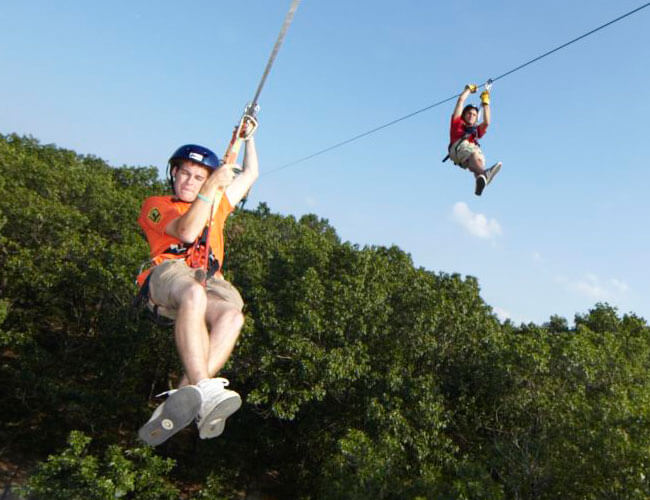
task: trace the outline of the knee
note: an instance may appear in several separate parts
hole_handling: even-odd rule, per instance
[[[198,283],[190,285],[184,289],[181,295],[181,306],[189,307],[193,309],[205,309],[207,305],[207,296],[204,288]]]
[[[234,307],[229,307],[222,310],[219,315],[217,322],[227,325],[228,329],[232,332],[238,333],[243,326],[245,319],[244,315],[238,308]]]
[[[238,309],[233,307],[226,312],[229,321],[234,331],[235,329],[238,331],[242,328],[245,320],[243,313]]]

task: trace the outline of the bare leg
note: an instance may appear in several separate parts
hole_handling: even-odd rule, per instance
[[[194,384],[205,378],[209,378],[208,371],[208,357],[209,347],[208,332],[204,321],[207,304],[207,298],[204,288],[197,282],[193,280],[184,282],[178,289],[179,304],[175,324],[175,336],[178,352],[184,367],[187,379],[182,385],[189,383]]]
[[[209,340],[209,344],[206,349],[208,353],[207,366],[207,377],[214,377],[223,367],[229,358],[238,338],[244,322],[244,315],[236,308],[224,301],[217,299],[208,293],[208,303],[205,316],[210,328],[209,333],[205,338]],[[187,374],[184,375],[179,383],[179,387],[189,384],[190,380]]]
[[[208,305],[206,313],[206,319],[210,328],[209,339],[208,372],[211,377],[215,376],[223,367],[230,356],[238,338],[242,327],[244,323],[244,316],[237,308],[222,300],[218,299],[208,293]]]
[[[467,167],[474,175],[476,177],[485,173],[485,161],[483,155],[480,153],[475,151],[471,155],[466,162],[467,163]]]
[[[194,386],[198,382],[208,377],[208,359],[209,345],[208,334],[204,319],[208,301],[204,288],[193,279],[178,279],[170,291],[174,300],[178,305],[175,326],[175,336],[178,353],[184,366],[187,380],[192,384],[173,392],[166,401],[158,406],[147,423],[141,427],[138,433],[141,439],[153,446],[160,444],[190,423],[198,416],[204,404],[203,390]],[[227,409],[232,412],[237,403],[236,398],[230,398],[236,401]],[[224,427],[215,427],[214,434]]]
[[[177,335],[178,348],[186,368],[186,372],[179,384],[179,388],[200,382],[201,404],[197,422],[200,438],[205,439],[219,436],[224,430],[226,419],[241,407],[241,397],[236,392],[226,389],[222,382],[213,378],[223,367],[232,352],[244,322],[244,317],[238,308],[206,292],[201,286],[202,295],[198,294],[201,299],[205,299],[202,315],[193,316],[195,322],[197,317],[202,328],[199,340],[189,334],[184,337]],[[197,302],[190,289],[184,297],[184,304]],[[204,367],[204,370],[193,372],[191,367]],[[195,356],[206,354],[201,360],[196,360]],[[181,315],[177,314],[177,332]],[[198,313],[199,309],[195,307],[194,312]],[[208,378],[212,380],[199,381]],[[209,333],[206,327],[206,323],[209,328]]]

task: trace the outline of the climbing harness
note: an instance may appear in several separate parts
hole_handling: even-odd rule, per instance
[[[471,138],[472,137],[475,139],[472,141],[476,146],[480,147],[478,140],[478,126],[464,126],[464,135],[453,143],[450,143],[448,147],[448,154],[444,157],[442,161],[443,163],[450,159],[450,155],[452,147],[454,147],[454,153],[456,153],[462,142]]]

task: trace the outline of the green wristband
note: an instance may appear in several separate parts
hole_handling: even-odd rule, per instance
[[[197,198],[204,202],[208,203],[209,205],[211,202],[211,200],[207,197],[206,196],[201,194],[202,193],[198,193],[197,196]]]

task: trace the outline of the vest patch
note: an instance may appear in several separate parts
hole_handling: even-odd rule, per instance
[[[160,222],[161,218],[161,216],[160,211],[156,208],[152,208],[149,212],[147,216],[152,222],[156,224]]]

